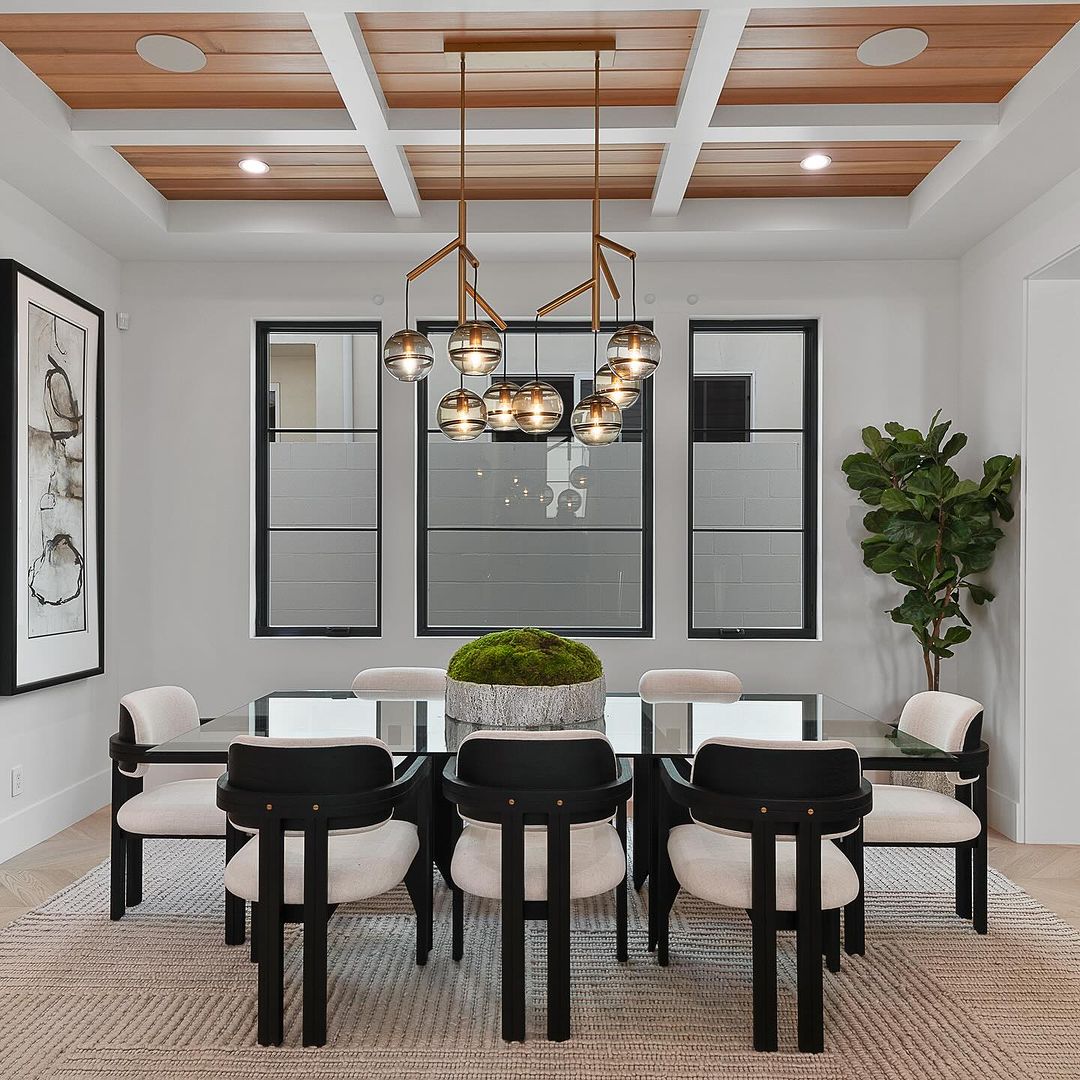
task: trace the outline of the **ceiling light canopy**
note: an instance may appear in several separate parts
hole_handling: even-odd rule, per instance
[[[250,175],[265,175],[270,171],[270,167],[265,161],[255,158],[245,158],[238,162],[238,167],[244,172]]]
[[[826,168],[832,164],[832,159],[829,155],[819,152],[814,152],[803,158],[800,163],[801,168],[806,171],[820,171]]]
[[[857,49],[857,59],[864,65],[876,67],[894,66],[908,62],[925,51],[929,43],[928,35],[922,30],[910,27],[899,27],[882,31],[867,38]]]
[[[146,62],[157,69],[173,73],[190,73],[202,70],[207,64],[206,54],[198,47],[185,39],[171,35],[153,34],[140,37],[136,43],[136,52]]]

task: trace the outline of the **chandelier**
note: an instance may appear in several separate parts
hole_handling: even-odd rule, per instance
[[[652,375],[661,361],[661,344],[649,328],[636,321],[636,251],[605,237],[600,228],[600,45],[594,48],[594,101],[593,180],[590,278],[538,309],[534,329],[534,378],[520,386],[506,378],[505,322],[478,291],[476,277],[480,263],[468,247],[466,182],[466,45],[462,42],[460,56],[458,235],[453,240],[407,273],[405,285],[405,328],[390,336],[383,350],[383,364],[391,376],[401,382],[417,382],[427,377],[434,363],[434,348],[427,337],[409,324],[409,284],[451,255],[457,256],[457,325],[447,341],[447,357],[459,373],[459,386],[442,397],[435,412],[441,432],[453,441],[471,441],[486,431],[518,430],[539,436],[555,430],[563,416],[563,399],[555,387],[539,378],[539,319],[585,293],[591,294],[591,327],[593,335],[593,390],[579,401],[571,414],[571,428],[576,439],[587,446],[603,446],[620,437],[623,411],[639,399],[642,380]],[[620,295],[605,249],[630,261],[632,280],[632,314],[631,323],[617,328],[606,345],[605,363],[600,367],[598,337],[601,327],[601,290],[604,285],[616,304],[616,325]],[[502,372],[480,395],[465,386],[465,377],[490,377],[502,362]],[[475,47],[490,52],[497,44],[486,42]],[[536,52],[551,47],[536,42]],[[472,300],[472,319],[468,318],[468,301]],[[524,51],[520,41],[514,51]]]

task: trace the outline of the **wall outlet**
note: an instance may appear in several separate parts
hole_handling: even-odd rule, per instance
[[[11,785],[11,794],[12,798],[20,796],[23,792],[23,765],[17,765],[12,768],[10,777]]]

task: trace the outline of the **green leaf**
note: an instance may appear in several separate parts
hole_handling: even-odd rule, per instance
[[[894,438],[898,437],[905,429],[901,423],[893,421],[885,424],[884,427],[885,431]]]
[[[972,631],[967,626],[953,626],[948,628],[944,636],[944,642],[949,645],[953,645],[960,644],[967,641],[971,636]]]
[[[905,446],[922,446],[926,441],[923,435],[916,429],[910,428],[908,429],[903,429],[895,436],[898,442]]]
[[[973,603],[980,605],[992,601],[995,597],[994,593],[987,588],[981,585],[970,583],[965,583],[965,586]]]
[[[939,456],[943,462],[948,460],[955,456],[967,445],[968,438],[965,434],[957,432],[953,434],[944,445],[941,449]]]
[[[875,456],[879,456],[883,450],[885,445],[885,441],[881,433],[876,427],[870,426],[862,428],[861,437],[864,444]]]
[[[903,567],[910,567],[911,559],[891,546],[883,552],[870,558],[867,564],[878,574],[890,574]]]
[[[909,492],[924,495],[931,498],[940,499],[959,482],[958,476],[950,466],[935,464],[923,469],[919,469],[909,477],[905,488]]]
[[[956,484],[945,494],[945,502],[952,502],[957,499],[978,493],[980,489],[978,484],[971,480],[961,480]]]
[[[913,505],[910,499],[901,491],[892,487],[888,487],[883,490],[880,497],[880,504],[885,510],[892,511],[903,511],[913,509]]]
[[[937,528],[933,523],[920,520],[912,520],[902,517],[895,517],[888,522],[882,534],[894,544],[908,544],[916,547],[931,548],[936,544]]]

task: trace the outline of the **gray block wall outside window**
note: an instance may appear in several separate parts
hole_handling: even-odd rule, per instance
[[[506,441],[486,433],[472,442],[452,443],[437,430],[434,413],[440,397],[457,385],[457,372],[438,359],[417,400],[420,423],[419,632],[425,634],[465,633],[525,625],[601,635],[646,635],[651,632],[650,470],[651,434],[647,429],[648,405],[628,413],[622,439],[606,447],[587,448],[563,434]],[[572,385],[575,401],[591,388],[593,373],[593,337],[586,325],[542,322],[539,341],[541,377]],[[533,375],[533,323],[512,323],[508,332],[507,377],[525,380]],[[425,327],[438,357],[444,357],[448,326]],[[481,394],[489,379],[465,379],[466,385]],[[613,327],[600,332],[601,352]]]
[[[256,577],[256,634],[377,634],[380,621],[380,342],[378,325],[313,323],[259,324],[257,328]]]

